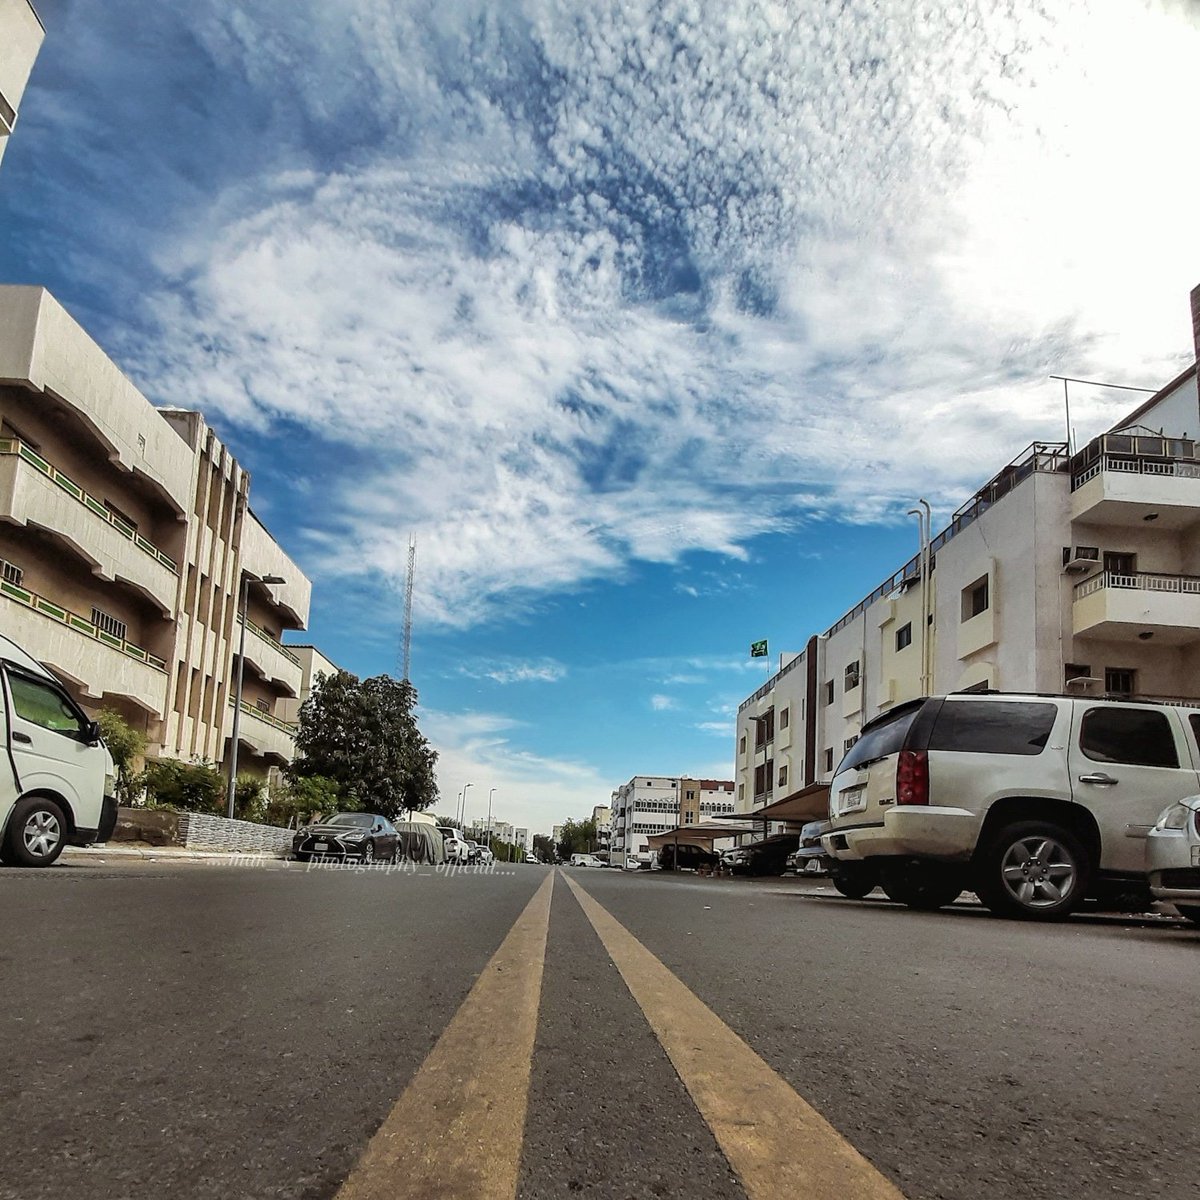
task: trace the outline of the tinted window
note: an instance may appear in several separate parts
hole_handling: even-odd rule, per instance
[[[1160,767],[1177,768],[1179,763],[1172,730],[1166,714],[1160,711],[1112,706],[1091,708],[1086,712],[1081,723],[1080,746],[1086,756],[1096,761]]]
[[[9,674],[9,681],[14,707],[17,716],[45,729],[77,737],[82,733],[83,724],[74,706],[56,689],[48,685],[17,674]]]
[[[370,828],[374,820],[372,814],[358,813],[337,813],[324,823],[328,825],[341,825],[353,827]]]
[[[985,701],[960,701],[948,700],[943,706],[933,729],[929,744],[929,750],[1016,755],[1037,755],[1045,748],[1057,713],[1056,706],[1048,703]]]
[[[866,729],[850,749],[839,766],[838,773],[857,766],[898,752],[902,747],[908,731],[921,708],[919,704],[889,714],[889,718]]]

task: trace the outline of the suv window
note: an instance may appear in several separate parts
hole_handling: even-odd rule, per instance
[[[991,701],[961,701],[949,700],[942,706],[929,741],[929,750],[1010,755],[1037,755],[1046,747],[1057,713],[1056,705],[1050,703]]]
[[[1171,725],[1165,713],[1147,709],[1107,706],[1090,708],[1083,716],[1080,733],[1080,748],[1087,757],[1096,761],[1157,767],[1178,768],[1179,762]]]
[[[902,748],[906,736],[923,704],[919,703],[906,708],[898,709],[877,723],[865,728],[858,740],[851,746],[838,768],[838,773],[897,752]]]

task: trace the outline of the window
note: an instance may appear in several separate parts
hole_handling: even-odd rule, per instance
[[[147,442],[146,441],[145,435],[139,433],[137,436],[137,443],[139,451],[144,454],[146,449]]]
[[[833,679],[825,682],[824,687],[824,702],[826,706],[833,704],[835,696],[835,687]]]
[[[1123,698],[1128,698],[1135,694],[1136,671],[1132,669],[1122,668],[1105,668],[1105,692],[1110,695]]]
[[[693,811],[689,810],[684,815],[684,824],[694,824],[694,815]]]
[[[842,762],[839,769],[843,770],[885,757],[902,749],[908,731],[924,702],[920,702],[893,710],[877,721],[869,724],[854,744],[854,752]],[[831,750],[827,750],[827,771],[832,771]]]
[[[774,719],[776,714],[773,707],[767,710],[762,716],[756,719],[756,747],[761,747],[773,741],[775,729]]]
[[[258,710],[263,713],[269,713],[270,709],[270,705],[268,700],[261,698],[257,698],[255,701],[255,705]]]
[[[747,739],[746,735],[742,735],[739,741],[739,754],[745,755],[747,748]]]
[[[843,753],[847,755],[859,739],[857,734],[845,740],[843,746]]]
[[[1064,680],[1066,684],[1075,679],[1090,678],[1090,665],[1086,664],[1070,663],[1064,664]]]
[[[781,788],[787,785],[788,777],[788,765],[784,765],[779,768],[778,779],[778,786]]]
[[[1134,576],[1137,572],[1137,557],[1135,553],[1117,552],[1105,552],[1103,556],[1103,570],[1110,574],[1125,578]]]
[[[895,636],[895,647],[897,652],[907,648],[912,642],[912,623],[908,622],[897,630]]]
[[[112,517],[121,524],[136,532],[138,528],[138,523],[110,501],[106,499],[104,502],[104,506]]]
[[[860,664],[858,659],[846,666],[844,674],[844,692],[850,692],[859,686],[860,678]]]
[[[1090,709],[1085,713],[1081,724],[1080,747],[1087,757],[1095,761],[1155,767],[1178,768],[1179,762],[1171,726],[1165,713],[1149,709],[1126,708],[1106,705]]]
[[[737,790],[738,801],[740,802],[744,801],[744,783],[739,783]]]
[[[789,725],[789,708],[783,708],[780,713],[780,718],[779,725],[780,729],[786,729]]]
[[[833,769],[833,748],[826,748],[824,752],[825,773],[831,773]]]
[[[23,569],[5,560],[0,560],[0,577],[3,581],[18,587],[22,586],[23,574]]]
[[[10,671],[8,678],[15,712],[22,719],[47,730],[77,738],[82,737],[84,722],[75,706],[58,690],[42,682]]]
[[[1058,710],[1053,703],[947,700],[942,706],[930,737],[929,750],[1008,755],[1038,755],[1046,747]]]
[[[127,634],[127,624],[100,609],[92,607],[91,623],[100,631],[120,640],[125,641]]]
[[[961,597],[962,601],[961,620],[965,622],[982,613],[990,607],[989,581],[986,575],[963,589]]]

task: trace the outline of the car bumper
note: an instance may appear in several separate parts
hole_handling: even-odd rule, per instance
[[[1148,836],[1146,842],[1146,861],[1151,891],[1156,900],[1194,902],[1200,901],[1200,845],[1186,830],[1165,830],[1155,829]]]
[[[963,809],[936,806],[914,806],[887,809],[882,823],[855,826],[849,823],[822,836],[822,846],[826,854],[838,860],[849,861],[875,857],[923,857],[953,861],[966,861],[974,854],[981,822],[979,815]]]

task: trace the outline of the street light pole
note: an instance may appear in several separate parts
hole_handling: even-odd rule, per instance
[[[227,817],[233,820],[235,809],[235,800],[240,728],[240,717],[243,688],[245,643],[248,612],[248,592],[251,576],[247,574],[242,580],[239,592],[241,606],[238,660],[227,790]],[[282,577],[267,575],[258,580],[265,585],[274,585],[286,582]]]
[[[467,791],[474,784],[469,782],[470,783],[465,784],[462,794],[462,814],[460,819],[465,831],[466,819],[466,813]]]
[[[490,845],[492,833],[492,797],[497,789],[494,787],[489,790],[487,824],[487,844],[490,851]]]
[[[932,687],[932,656],[930,652],[930,619],[932,614],[931,545],[931,507],[923,497],[916,502],[919,507],[908,510],[908,514],[918,517],[920,542],[920,569],[921,585],[920,590],[921,612],[921,667],[920,690],[922,695],[928,695]]]

